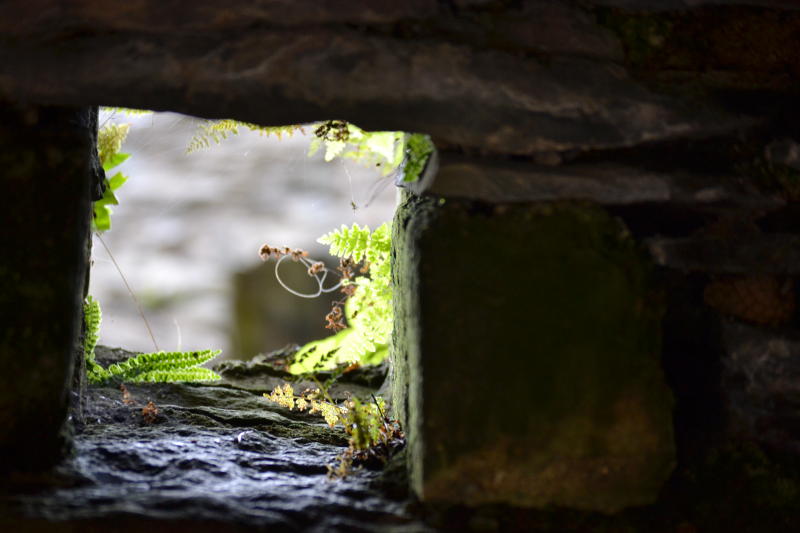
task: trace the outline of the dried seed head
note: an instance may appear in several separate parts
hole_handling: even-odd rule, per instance
[[[308,252],[301,249],[294,249],[290,251],[290,253],[293,261],[299,261],[301,257],[305,257],[308,256]]]
[[[344,317],[340,302],[334,302],[332,309],[326,316],[326,323],[325,327],[334,331],[338,331],[346,328],[347,327],[344,321]]]
[[[268,245],[269,244],[264,244],[261,248],[259,252],[259,256],[261,257],[262,261],[266,261],[270,259],[270,256],[273,252],[273,248]]]
[[[308,268],[308,273],[311,277],[325,270],[325,265],[323,262],[319,261],[314,263]]]

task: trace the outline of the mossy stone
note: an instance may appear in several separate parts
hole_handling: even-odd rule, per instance
[[[412,487],[423,499],[475,504],[498,502],[537,507],[552,505],[607,512],[653,502],[675,464],[671,393],[665,384],[659,359],[661,310],[650,283],[648,266],[622,224],[598,207],[573,204],[542,204],[489,206],[408,196],[395,217],[394,264],[396,327],[394,343],[394,405],[408,430]]]

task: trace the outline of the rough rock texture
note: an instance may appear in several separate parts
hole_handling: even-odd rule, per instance
[[[411,184],[412,190],[418,194],[430,194],[443,197],[462,198],[494,203],[549,201],[567,199],[589,201],[603,205],[670,204],[712,210],[721,206],[732,208],[773,210],[786,204],[778,194],[762,194],[753,183],[731,179],[727,176],[692,173],[686,170],[654,171],[635,166],[606,162],[590,164],[563,164],[556,153],[551,165],[524,163],[516,161],[471,158],[460,155],[443,154],[440,158],[436,178],[429,183]]]
[[[618,148],[682,137],[700,138],[731,133],[752,123],[751,119],[726,111],[711,99],[661,94],[636,81],[620,63],[627,36],[637,42],[644,37],[623,31],[613,24],[599,24],[596,9],[531,0],[512,7],[479,4],[454,9],[444,2],[415,2],[385,9],[364,9],[364,4],[299,2],[288,8],[286,2],[268,1],[242,8],[206,1],[195,4],[188,17],[184,6],[152,0],[116,6],[90,1],[46,6],[20,1],[5,2],[0,9],[0,95],[63,104],[96,103],[178,111],[209,117],[237,118],[272,125],[342,117],[368,129],[425,131],[443,145],[462,146],[494,153],[530,155],[538,152]]]
[[[227,362],[215,368],[225,376],[223,382],[203,385],[175,384],[128,385],[127,398],[115,386],[87,388],[85,424],[78,424],[74,453],[54,472],[44,476],[4,476],[0,481],[0,531],[95,532],[113,531],[144,532],[167,530],[174,532],[330,531],[401,532],[452,531],[535,531],[550,532],[621,531],[661,533],[690,530],[722,532],[739,531],[797,531],[800,486],[782,466],[749,447],[721,449],[702,469],[678,470],[657,504],[612,515],[561,509],[540,510],[495,504],[473,507],[424,505],[409,498],[402,454],[383,471],[358,470],[345,480],[331,481],[326,478],[327,467],[344,448],[343,433],[329,430],[317,417],[276,407],[262,398],[260,391],[268,390],[280,372],[267,362],[286,354],[275,353],[255,363]],[[103,365],[130,355],[128,351],[100,348],[97,353]],[[152,400],[159,412],[147,421],[142,410]]]
[[[423,499],[474,504],[501,501],[526,506],[560,506],[609,512],[654,501],[674,464],[670,393],[664,383],[658,359],[660,310],[651,300],[645,266],[622,226],[595,207],[544,204],[482,207],[449,200],[443,203],[411,196],[399,209],[395,223],[395,253],[396,318],[402,325],[395,331],[395,402],[408,426],[412,486]]]
[[[4,199],[2,214],[0,281],[0,426],[0,453],[15,460],[2,462],[0,469],[49,466],[59,459],[65,442],[61,432],[69,404],[73,365],[78,352],[82,295],[88,268],[87,248],[91,211],[90,202],[99,169],[92,165],[95,141],[96,110],[12,105],[0,102],[0,198]]]
[[[238,388],[230,382],[221,386],[170,384],[127,385],[127,398],[115,387],[90,387],[87,392],[86,424],[75,437],[75,454],[56,471],[55,481],[40,487],[29,480],[26,492],[0,496],[0,527],[5,531],[89,531],[113,529],[119,531],[246,531],[428,531],[427,527],[405,510],[408,503],[400,469],[391,474],[360,469],[344,480],[328,480],[327,465],[333,465],[347,443],[342,430],[331,430],[318,416],[289,411],[268,402],[260,394]],[[148,421],[142,410],[150,400],[157,406],[158,414]]]
[[[524,505],[556,504],[608,511],[654,499],[672,461],[668,401],[657,366],[657,318],[637,315],[660,301],[638,284],[639,263],[619,249],[608,218],[592,207],[530,216],[537,222],[510,225],[531,201],[589,200],[622,218],[637,239],[647,239],[664,281],[663,364],[677,402],[674,416],[682,481],[717,475],[700,456],[724,438],[756,439],[765,412],[789,402],[782,381],[794,371],[793,365],[762,365],[756,351],[783,345],[799,325],[790,312],[779,313],[784,331],[765,325],[745,335],[721,326],[720,313],[752,320],[747,300],[712,308],[702,297],[746,282],[755,274],[794,276],[800,182],[793,153],[800,135],[795,107],[800,90],[800,14],[793,0],[583,0],[579,1],[415,0],[403,3],[197,0],[189,10],[182,3],[145,0],[130,2],[10,0],[0,3],[0,98],[51,105],[123,105],[240,119],[272,125],[341,117],[368,129],[400,129],[430,133],[442,151],[440,179],[416,191],[445,195],[444,206],[429,199],[417,217],[400,216],[395,258],[401,288],[413,281],[398,303],[397,411],[410,423],[412,480],[422,494],[466,503],[487,496]],[[48,409],[63,408],[65,366],[30,387],[16,377],[36,328],[60,324],[70,331],[34,354],[64,353],[74,345],[79,284],[50,302],[40,291],[76,273],[74,257],[53,248],[71,227],[77,240],[85,238],[86,219],[66,211],[77,193],[62,183],[59,194],[43,195],[38,182],[2,193],[22,206],[11,227],[23,228],[43,212],[51,227],[37,227],[37,240],[13,238],[4,248],[6,333],[2,361],[14,403],[5,403],[0,414],[13,420],[7,438],[51,437],[62,420]],[[763,508],[788,510],[797,503],[797,484],[782,474]],[[11,159],[52,163],[50,151],[32,156],[16,137],[7,140]],[[764,433],[789,440],[786,450],[796,450],[791,416],[778,408],[780,428]],[[17,313],[32,293],[58,315]],[[787,281],[779,290],[784,310],[795,310],[796,284]],[[747,431],[715,433],[723,412],[728,412]],[[507,388],[487,387],[487,366],[506,374]],[[738,225],[715,224],[725,218],[756,223],[762,232],[738,232]],[[726,517],[752,499],[732,499],[712,514]],[[42,265],[46,284],[16,283]],[[556,367],[565,377],[558,387],[541,379]],[[527,356],[537,343],[561,357]],[[606,337],[624,324],[632,327],[619,333],[623,350]],[[551,230],[564,241],[532,240]],[[480,200],[464,211],[453,198]],[[629,349],[636,338],[650,340],[642,350]],[[692,531],[692,523],[670,525],[670,530]],[[561,233],[564,220],[574,222],[574,232]],[[557,322],[557,311],[569,310],[569,320]],[[683,488],[674,476],[665,491]],[[742,524],[730,518],[726,532]],[[43,417],[29,416],[41,404]]]
[[[653,238],[648,241],[648,248],[658,264],[687,271],[711,272],[721,274],[762,273],[767,274],[800,275],[800,236],[793,234],[771,234],[729,239],[711,236],[699,236],[673,239],[667,238]]]
[[[732,433],[745,440],[756,442],[769,448],[800,455],[800,341],[796,332],[787,331],[779,333],[734,322],[726,321],[722,331],[726,355],[722,361],[724,370],[723,381],[728,419]]]

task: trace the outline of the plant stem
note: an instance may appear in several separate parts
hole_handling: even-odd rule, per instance
[[[95,234],[108,254],[111,260],[119,274],[125,286],[136,305],[139,313],[144,323],[155,348],[156,352],[160,351],[149,323],[137,298],[121,269],[107,245],[99,233],[95,233]]]

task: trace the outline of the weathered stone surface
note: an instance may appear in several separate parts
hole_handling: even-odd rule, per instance
[[[647,240],[647,246],[655,262],[661,265],[686,271],[690,271],[723,274],[763,274],[800,275],[800,236],[793,234],[760,234],[753,236],[744,235],[739,238],[723,238],[705,235],[682,238],[665,238],[655,237]]]
[[[800,73],[800,59],[792,52],[800,46],[800,14],[797,3],[789,1],[772,9],[758,7],[755,2],[727,2],[723,5],[700,1],[690,9],[662,10],[652,6],[660,2],[646,2],[628,9],[601,8],[597,11],[601,24],[617,33],[625,52],[626,65],[651,84],[659,85],[669,91],[700,94],[745,113],[764,116],[771,115],[779,122],[796,97],[798,89],[797,80]]]
[[[630,9],[639,11],[648,10],[663,11],[688,9],[706,5],[711,6],[754,6],[790,10],[796,10],[800,8],[796,1],[792,0],[589,0],[592,4]]]
[[[473,158],[441,153],[438,171],[433,179],[410,184],[410,188],[418,194],[428,193],[439,196],[479,200],[494,203],[564,200],[584,200],[606,205],[655,204],[670,204],[688,207],[715,207],[771,210],[783,206],[786,202],[778,196],[759,192],[750,185],[729,177],[701,175],[687,172],[655,172],[612,163],[548,166],[522,162]]]
[[[621,225],[596,208],[565,205],[536,204],[482,208],[449,200],[423,199],[410,195],[396,215],[394,242],[395,273],[395,406],[407,424],[412,487],[424,500],[468,503],[504,502],[526,506],[559,506],[609,512],[654,501],[674,462],[670,393],[664,383],[659,361],[659,311],[650,307],[645,267]]]
[[[96,110],[15,106],[0,102],[0,196],[3,200],[0,246],[2,257],[0,268],[0,422],[0,454],[14,460],[4,461],[0,469],[45,467],[58,460],[64,444],[61,431],[66,418],[74,359],[78,356],[83,292],[88,266],[87,246],[91,213],[90,200],[97,170],[92,164],[95,147]]]
[[[5,2],[0,8],[0,31],[6,37],[25,38],[44,31],[60,34],[104,28],[115,31],[127,31],[140,33],[175,32],[241,31],[258,26],[274,27],[311,27],[339,23],[362,24],[385,24],[410,19],[419,19],[435,16],[439,8],[436,0],[410,0],[405,2],[384,4],[366,0],[321,2],[310,0],[261,0],[257,2],[246,0],[235,0],[225,3],[225,10],[216,0],[196,0],[189,9],[181,3],[152,0],[136,0],[121,6],[112,6],[101,0],[83,0],[54,3],[49,0],[33,0],[26,3]]]
[[[765,147],[765,159],[769,164],[779,166],[785,166],[800,171],[800,144],[794,140],[785,138],[774,140]]]
[[[127,404],[116,387],[90,387],[88,391],[86,425],[75,438],[76,454],[59,467],[58,482],[39,490],[9,495],[0,490],[0,527],[5,531],[91,531],[110,528],[125,531],[292,531],[427,531],[431,530],[406,510],[407,495],[397,489],[401,481],[368,469],[354,471],[346,480],[327,480],[327,468],[347,446],[342,429],[332,430],[317,416],[290,411],[270,403],[258,394],[240,389],[234,385],[145,384],[128,386]],[[160,413],[148,423],[141,412],[149,400],[155,403]]]
[[[725,394],[725,404],[730,431],[737,438],[759,443],[770,449],[800,454],[800,338],[796,332],[785,330],[778,332],[773,330],[753,327],[727,320],[722,327],[723,341],[726,354],[722,361],[723,367],[722,388]]]
[[[221,376],[221,380],[215,381],[214,385],[231,387],[257,395],[270,392],[276,387],[281,386],[287,382],[292,382],[297,390],[301,391],[310,388],[316,388],[320,385],[309,378],[299,379],[285,370],[286,363],[300,347],[297,345],[289,345],[280,350],[257,355],[247,361],[229,360],[213,365],[212,369]],[[352,395],[361,398],[368,397],[383,385],[387,372],[387,364],[368,366],[351,371],[342,376],[331,385],[328,391],[331,397],[337,400],[343,400]],[[138,354],[127,350],[99,345],[96,349],[97,360],[104,366],[121,362]],[[324,382],[331,377],[330,372],[320,372],[316,377]]]
[[[612,31],[597,24],[596,17],[591,10],[579,8],[573,3],[555,2],[551,0],[527,0],[507,9],[499,9],[490,2],[480,1],[468,1],[456,3],[455,9],[449,10],[443,8],[438,18],[419,22],[409,34],[428,37],[435,33],[452,41],[458,41],[482,48],[495,48],[533,54],[542,57],[566,55],[618,61],[623,59],[623,49]]]
[[[583,150],[622,147],[680,137],[703,137],[731,132],[751,122],[716,110],[710,102],[687,102],[656,94],[631,79],[616,62],[588,60],[586,49],[605,47],[597,42],[609,39],[607,29],[598,27],[595,41],[575,43],[565,50],[557,44],[574,39],[573,29],[591,25],[591,17],[582,12],[573,17],[565,6],[558,12],[569,38],[547,26],[547,17],[530,17],[530,26],[513,27],[515,11],[504,14],[509,29],[501,34],[539,35],[548,42],[499,43],[489,39],[477,50],[471,31],[456,29],[452,40],[447,25],[437,20],[430,30],[412,31],[409,39],[394,36],[391,30],[361,31],[345,24],[252,28],[237,33],[230,29],[230,6],[205,3],[205,15],[216,25],[201,32],[164,27],[155,4],[142,1],[119,12],[100,2],[86,2],[77,10],[43,10],[43,25],[29,24],[24,16],[19,32],[0,39],[0,93],[8,97],[63,104],[96,103],[178,111],[201,116],[237,118],[267,124],[308,122],[333,117],[347,119],[367,129],[424,131],[445,144],[472,147],[495,153],[528,154],[544,151]],[[5,2],[5,13],[29,13],[30,8]],[[530,52],[532,46],[548,57],[545,61]],[[488,33],[495,19],[479,27]],[[106,65],[108,70],[98,73],[97,65]],[[550,52],[561,49],[560,55],[549,57]],[[457,14],[453,25],[463,26]]]

